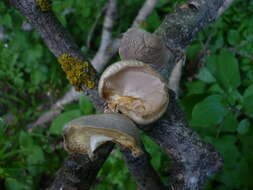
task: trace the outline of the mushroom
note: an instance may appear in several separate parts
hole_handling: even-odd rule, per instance
[[[120,112],[132,119],[136,123],[141,125],[145,125],[155,121],[160,118],[165,111],[168,105],[169,99],[168,94],[168,90],[164,81],[160,74],[148,65],[139,61],[127,60],[125,61],[121,61],[113,64],[106,69],[102,75],[99,82],[99,95],[107,101],[108,107],[110,111],[115,112]]]
[[[133,156],[138,156],[142,154],[141,144],[138,132],[138,130],[135,125],[130,119],[125,116],[115,113],[112,114],[107,113],[101,114],[85,116],[71,121],[64,126],[64,145],[65,149],[69,152],[73,152],[83,154],[88,154],[91,159],[93,158],[93,154],[96,149],[101,145],[109,141],[116,143],[123,147],[128,148],[132,151]]]
[[[121,59],[126,60],[136,60],[141,61],[150,65],[158,70],[162,67],[163,67],[163,65],[168,63],[170,55],[161,38],[156,35],[140,29],[135,28],[131,28],[125,33],[124,34],[120,45],[119,52]]]

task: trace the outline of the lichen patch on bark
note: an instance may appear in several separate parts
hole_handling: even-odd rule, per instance
[[[68,54],[64,54],[58,57],[58,61],[62,68],[66,74],[68,79],[78,92],[79,91],[81,90],[83,85],[84,85],[88,88],[94,88],[95,86],[95,70],[90,66],[88,62],[82,61],[76,58],[72,57]]]
[[[36,0],[36,2],[41,11],[46,12],[46,11],[50,11],[52,6],[52,1],[50,0]]]

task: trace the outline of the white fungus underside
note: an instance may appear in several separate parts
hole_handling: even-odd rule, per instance
[[[106,80],[106,91],[113,92],[112,96],[108,99],[112,99],[120,97],[131,97],[139,99],[142,101],[142,105],[146,108],[143,115],[153,114],[163,107],[167,100],[167,96],[164,83],[158,77],[145,72],[141,72],[137,69],[132,68],[124,69],[124,72],[120,72],[112,76]]]
[[[101,145],[106,142],[111,141],[112,141],[112,138],[100,135],[94,135],[90,137],[90,149],[92,153]]]

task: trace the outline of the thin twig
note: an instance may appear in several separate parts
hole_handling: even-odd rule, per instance
[[[198,190],[202,188],[204,183],[209,175],[219,170],[222,164],[219,154],[210,146],[200,140],[199,137],[188,128],[180,109],[177,103],[173,97],[173,93],[170,93],[170,103],[167,111],[161,119],[150,126],[150,130],[145,132],[164,149],[167,154],[172,156],[176,164],[175,164],[172,172],[171,185],[177,190],[181,189],[194,190]],[[157,34],[163,38],[169,50],[174,52],[179,49],[184,49],[193,39],[198,32],[214,20],[217,16],[219,8],[223,5],[224,0],[189,0],[187,4],[180,7],[173,13],[166,17]],[[58,22],[52,12],[44,13],[34,10],[31,1],[25,0],[21,1],[13,0],[7,0],[25,15],[26,15],[33,25],[40,33],[49,48],[57,57],[67,52],[72,56],[84,60],[76,45],[66,33],[65,29]],[[111,150],[109,146],[105,146],[97,156],[94,161],[87,159],[87,154],[80,157],[67,160],[57,176],[58,181],[54,183],[60,185],[52,189],[69,188],[78,188],[83,184],[85,185],[84,189],[88,188]],[[97,95],[97,89],[92,90],[84,89],[91,97],[97,107],[102,107],[101,102]],[[53,24],[57,25],[51,26]]]
[[[182,70],[185,63],[185,57],[184,57],[178,61],[175,65],[172,71],[171,72],[169,80],[169,88],[174,91],[177,96],[178,96],[180,87],[180,82],[182,74]]]
[[[110,0],[105,8],[106,14],[104,21],[103,27],[102,38],[99,49],[95,56],[91,61],[92,65],[96,68],[98,72],[101,72],[103,68],[107,65],[110,59],[115,55],[119,48],[120,44],[120,38],[112,39],[111,35],[114,19],[116,19],[116,11],[117,9],[116,0]],[[49,123],[59,115],[63,111],[62,107],[67,104],[79,99],[80,93],[76,92],[73,87],[63,96],[63,97],[51,106],[52,108],[50,111],[40,116],[36,121],[31,124],[28,124],[28,129],[33,130],[39,126],[46,126],[45,124]],[[133,22],[132,27],[139,27],[137,20],[141,20],[144,21],[151,13],[154,7],[158,0],[147,0],[143,5],[138,14],[138,15]],[[104,7],[102,11],[104,11]]]
[[[117,0],[109,0],[108,3],[107,7],[104,21],[103,25],[103,29],[101,41],[99,49],[95,56],[93,60],[93,64],[96,70],[100,73],[103,68],[103,64],[100,63],[108,62],[108,58],[109,58],[111,53],[109,52],[111,51],[109,48],[112,42],[112,33],[114,22],[114,21],[116,18],[117,4]],[[104,57],[109,57],[107,58]]]
[[[253,60],[253,55],[251,55],[248,53],[244,51],[240,50],[239,50],[236,48],[227,48],[228,50],[234,53],[243,57],[245,57],[251,60]]]
[[[219,9],[217,16],[218,17],[227,9],[229,8],[234,1],[235,0],[224,0],[223,6]]]
[[[94,32],[97,26],[99,20],[104,13],[107,7],[108,6],[104,6],[97,16],[96,17],[95,21],[90,30],[88,34],[86,45],[88,49],[90,49],[91,41],[94,34]]]
[[[156,3],[157,5],[158,0],[146,0],[139,12],[134,21],[131,27],[132,28],[137,28],[141,26],[141,25],[148,17],[152,12],[155,7]]]
[[[49,127],[46,124],[50,123],[54,119],[64,110],[64,105],[68,104],[79,99],[81,92],[77,92],[74,88],[75,87],[71,87],[69,91],[61,98],[54,103],[51,107],[50,111],[43,114],[34,122],[32,124],[28,124],[28,130],[31,131],[39,127],[45,126],[43,127]]]
[[[102,38],[102,39],[99,50],[96,54],[92,62],[96,69],[100,72],[105,68],[108,63],[108,62],[117,52],[119,48],[120,42],[121,39],[119,38],[112,39],[109,31],[105,29],[102,30],[107,32],[104,33],[103,31]],[[140,27],[141,23],[143,23],[148,17],[152,12],[155,7],[157,0],[146,0],[141,8],[138,13],[131,26],[131,28],[134,27]],[[106,18],[104,21],[104,25],[105,27],[107,20],[106,22]],[[104,41],[102,40],[107,38],[108,39],[110,40]],[[109,39],[108,37],[109,35]]]

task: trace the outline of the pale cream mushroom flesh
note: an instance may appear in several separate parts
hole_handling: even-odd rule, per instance
[[[140,138],[138,132],[138,130],[135,125],[130,119],[125,116],[118,114],[114,113],[112,114],[101,114],[85,116],[71,121],[64,126],[64,145],[65,149],[69,152],[73,152],[83,154],[88,154],[91,159],[93,158],[94,152],[99,146],[109,141],[116,143],[123,147],[131,149],[133,155],[136,156],[141,155],[143,152],[141,148]]]
[[[165,111],[167,107],[169,100],[167,88],[163,79],[158,72],[157,72],[148,65],[138,61],[127,60],[115,63],[108,67],[102,75],[99,82],[99,94],[107,101],[109,110],[113,112],[120,112],[132,119],[136,123],[141,125],[145,125],[151,123],[160,118]]]

